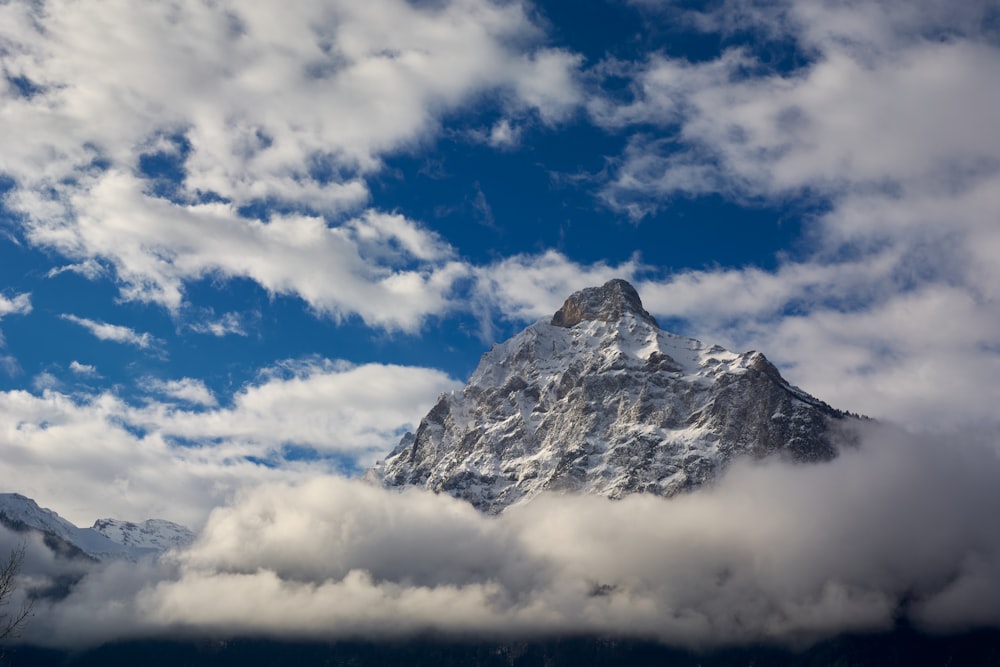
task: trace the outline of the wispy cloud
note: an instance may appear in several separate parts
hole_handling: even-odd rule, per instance
[[[212,407],[219,404],[215,396],[202,380],[191,378],[184,378],[177,380],[166,380],[150,379],[142,384],[147,390],[179,400],[194,405]]]
[[[186,324],[187,328],[197,333],[208,334],[218,337],[222,337],[232,334],[242,336],[248,336],[243,316],[238,313],[231,312],[216,318],[212,316],[201,318],[200,317]]]
[[[130,345],[143,349],[148,349],[160,343],[158,339],[146,332],[140,333],[126,326],[111,324],[69,314],[61,314],[60,318],[82,326],[99,339]]]

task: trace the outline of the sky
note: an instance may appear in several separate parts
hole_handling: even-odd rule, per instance
[[[734,350],[760,350],[795,384],[832,405],[904,427],[927,458],[972,447],[974,461],[1000,428],[1000,261],[1000,4],[993,0],[750,0],[684,1],[304,0],[294,3],[191,0],[13,0],[0,4],[0,473],[5,491],[23,493],[82,526],[107,515],[135,521],[158,516],[196,528],[234,527],[259,495],[287,499],[329,483],[335,494],[364,496],[350,480],[393,447],[443,393],[460,387],[488,346],[553,313],[574,290],[625,277],[665,328]],[[166,579],[175,584],[212,572],[254,571],[217,555],[221,528]],[[372,596],[384,580],[349,581],[350,568],[315,575]],[[1000,562],[983,555],[982,568],[996,585]],[[275,565],[275,587],[300,576]],[[950,545],[982,543],[972,528]],[[941,562],[972,562],[957,546]],[[852,599],[834,585],[830,606]],[[943,565],[919,576],[949,578]],[[167,597],[172,583],[146,588]]]

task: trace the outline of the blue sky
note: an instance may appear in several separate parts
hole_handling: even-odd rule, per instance
[[[0,421],[0,472],[8,490],[24,493],[84,524],[106,514],[135,519],[156,515],[198,526],[210,509],[255,482],[364,469],[417,423],[439,393],[459,387],[488,346],[555,310],[571,291],[620,276],[635,283],[647,308],[672,330],[738,350],[761,349],[796,384],[836,406],[932,431],[963,425],[995,431],[1000,363],[1000,132],[1000,12],[995,2],[789,0],[694,2],[303,1],[295,4],[49,0],[0,4]]]

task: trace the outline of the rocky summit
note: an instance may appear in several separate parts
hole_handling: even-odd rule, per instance
[[[546,490],[600,494],[613,499],[638,492],[668,496],[709,483],[736,457],[782,456],[804,462],[826,461],[836,455],[836,438],[848,416],[786,382],[775,367],[759,352],[734,353],[666,332],[644,308],[634,287],[622,279],[572,294],[553,317],[539,321],[487,352],[461,392],[444,393],[413,434],[408,433],[390,455],[367,472],[367,478],[390,487],[419,486],[465,499],[484,512],[495,513]]]

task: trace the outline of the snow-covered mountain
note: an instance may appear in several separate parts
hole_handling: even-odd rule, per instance
[[[737,354],[662,330],[642,305],[635,289],[622,279],[572,294],[559,311],[486,352],[462,391],[443,394],[413,434],[407,434],[384,462],[377,463],[365,476],[390,487],[417,485],[465,499],[483,511],[494,513],[544,490],[587,492],[614,498],[641,491],[666,496],[697,487],[713,479],[734,457],[783,455],[797,461],[822,461],[835,457],[838,428],[849,417],[786,382],[760,352]]]
[[[188,544],[194,540],[194,533],[185,527],[163,520],[150,520],[138,525],[112,519],[98,520],[92,528],[81,528],[64,519],[50,509],[40,507],[35,501],[17,493],[0,493],[0,524],[16,531],[39,531],[51,549],[65,555],[89,557],[97,560],[116,559],[136,560],[144,556],[160,553],[168,549]]]

